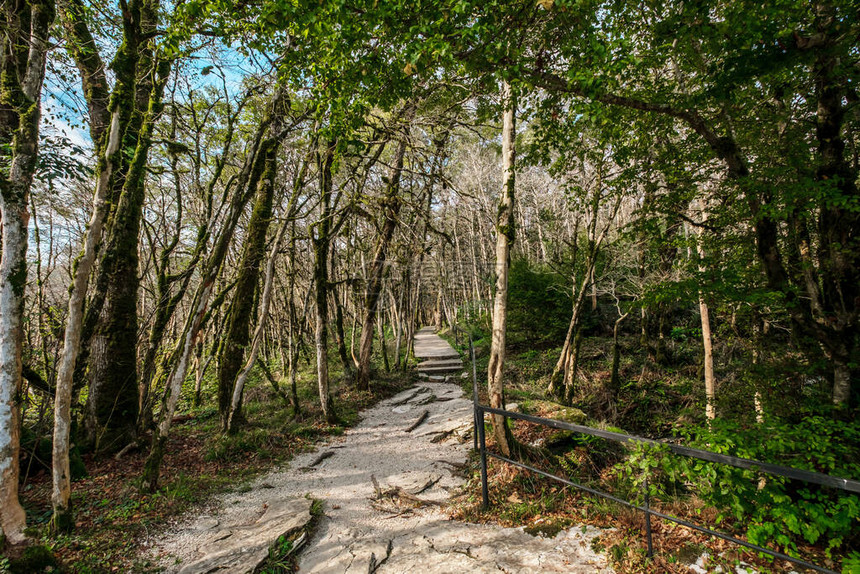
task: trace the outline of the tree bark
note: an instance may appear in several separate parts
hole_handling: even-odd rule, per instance
[[[314,248],[315,318],[315,339],[318,391],[320,403],[324,419],[333,425],[337,419],[331,394],[328,367],[328,259],[330,246],[332,177],[332,169],[336,144],[332,141],[319,161],[320,169],[321,210],[320,218],[315,226],[316,233],[311,237]]]
[[[505,355],[508,285],[508,276],[510,261],[510,251],[515,238],[514,220],[515,176],[515,144],[516,130],[515,125],[516,99],[509,84],[503,81],[501,92],[501,98],[503,107],[502,162],[503,179],[496,222],[496,284],[492,324],[492,336],[488,370],[488,387],[490,407],[500,409],[504,409],[504,395],[503,374]],[[504,456],[511,456],[513,438],[505,418],[499,415],[492,415],[495,442]]]
[[[158,66],[158,76],[153,86],[133,157],[127,173],[106,245],[102,268],[108,279],[104,302],[91,346],[90,366],[90,385],[85,422],[88,437],[97,452],[108,452],[120,448],[135,438],[138,412],[137,349],[138,323],[137,313],[139,280],[138,267],[138,250],[140,223],[145,195],[145,173],[155,123],[162,110],[162,94],[171,62],[161,62]]]
[[[201,280],[191,303],[191,312],[182,331],[181,342],[172,355],[168,363],[170,369],[165,388],[159,420],[153,433],[150,451],[145,464],[141,484],[141,490],[152,492],[157,491],[161,465],[165,451],[165,447],[183,383],[190,365],[190,359],[197,342],[209,309],[210,299],[214,290],[216,280],[221,268],[240,217],[257,186],[264,167],[262,148],[264,143],[263,138],[271,123],[270,117],[260,124],[240,175],[236,190],[233,195],[225,223],[214,243],[213,249],[203,269]],[[275,107],[282,95],[275,96]]]
[[[222,430],[228,430],[233,422],[240,416],[239,398],[234,398],[233,390],[237,375],[241,369],[245,350],[249,342],[251,320],[256,306],[255,292],[259,281],[260,269],[265,253],[265,241],[272,216],[276,171],[276,160],[279,146],[275,140],[267,140],[260,153],[265,166],[259,181],[241,260],[232,303],[228,315],[228,328],[221,342],[218,381],[219,412],[221,417]],[[236,404],[232,406],[234,399]]]
[[[93,199],[93,209],[84,242],[84,248],[75,265],[73,282],[68,305],[68,313],[59,368],[57,374],[52,455],[52,498],[53,516],[50,528],[56,532],[68,531],[74,527],[74,521],[70,504],[71,487],[69,454],[71,419],[70,412],[75,369],[81,342],[84,314],[84,306],[91,273],[94,266],[107,212],[106,200],[112,168],[111,158],[118,150],[120,138],[119,132],[120,114],[115,112],[112,117],[109,135],[102,157],[99,161],[100,170]]]
[[[704,378],[706,402],[706,418],[710,421],[716,419],[715,402],[715,378],[709,308],[701,289],[698,294],[702,333]],[[705,256],[705,252],[703,244],[703,232],[701,228],[697,228],[696,248],[700,263],[700,271],[704,271],[705,267],[701,263]],[[702,218],[703,222],[707,220],[707,213],[702,203]]]
[[[0,44],[0,176],[0,226],[2,230],[2,255],[0,259],[0,548],[6,540],[13,544],[25,541],[26,516],[18,498],[20,423],[19,403],[21,399],[24,302],[27,277],[26,255],[28,242],[29,198],[34,173],[37,165],[42,86],[44,81],[49,29],[54,17],[55,6],[51,0],[7,2],[2,7],[3,40]]]
[[[278,232],[270,253],[265,276],[263,294],[261,299],[258,323],[254,333],[248,359],[243,369],[239,374],[233,387],[230,410],[227,420],[226,428],[227,432],[234,432],[234,416],[238,411],[244,386],[257,358],[267,322],[275,274],[275,265],[278,253],[286,231],[288,221],[284,220]]]
[[[139,230],[145,196],[146,167],[155,123],[163,108],[162,97],[172,61],[157,59],[154,33],[157,28],[160,7],[159,0],[131,0],[123,14],[123,40],[112,65],[117,77],[112,103],[127,121],[121,121],[122,144],[118,159],[129,162],[112,171],[114,189],[118,186],[118,197],[108,198],[115,207],[107,227],[107,238],[98,271],[96,298],[100,301],[91,309],[95,327],[88,346],[90,383],[85,420],[86,437],[100,453],[115,450],[135,438],[138,412],[137,349],[138,322],[137,313],[139,279],[138,264]]]

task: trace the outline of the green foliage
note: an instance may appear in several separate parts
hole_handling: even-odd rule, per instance
[[[570,288],[565,278],[543,266],[531,263],[524,259],[516,259],[511,264],[509,279],[508,324],[512,339],[527,341],[531,344],[551,344],[563,341],[570,318],[571,308]]]
[[[756,471],[665,454],[667,449],[640,445],[621,467],[634,477],[634,484],[639,487],[648,476],[652,496],[666,495],[668,485],[686,485],[708,505],[721,510],[719,520],[733,519],[744,528],[749,541],[759,545],[774,544],[795,553],[800,543],[824,545],[828,555],[857,544],[860,531],[860,496]],[[860,478],[860,425],[857,421],[845,422],[809,415],[796,424],[768,422],[760,426],[745,428],[731,422],[715,420],[710,428],[689,428],[685,433],[689,445],[710,451],[848,478]]]
[[[843,574],[853,574],[860,571],[860,552],[850,552],[844,560],[843,563]]]
[[[555,450],[562,446],[566,447],[566,452],[556,457],[557,462],[572,480],[583,481],[590,481],[597,480],[605,468],[618,462],[623,457],[623,448],[618,443],[594,436],[562,431],[562,433],[556,433],[547,439],[547,445],[550,449]]]
[[[287,535],[280,536],[269,550],[268,558],[265,564],[259,571],[263,574],[287,574],[295,571],[292,554],[294,549],[294,540]]]

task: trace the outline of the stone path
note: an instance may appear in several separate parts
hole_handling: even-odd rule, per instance
[[[517,528],[462,523],[448,519],[444,507],[447,500],[465,481],[459,473],[471,444],[471,405],[456,384],[424,382],[364,412],[362,423],[317,451],[297,456],[288,468],[274,471],[254,481],[247,492],[226,494],[217,501],[212,511],[184,522],[148,541],[147,557],[157,559],[167,572],[200,573],[249,571],[232,565],[218,571],[219,551],[219,539],[227,546],[233,534],[264,521],[268,509],[297,503],[300,514],[307,514],[306,495],[324,501],[324,515],[299,555],[300,573],[452,573],[467,572],[520,573],[553,572],[582,573],[609,572],[605,554],[594,553],[591,543],[601,530],[578,526],[551,538],[533,537]]]
[[[451,347],[448,343],[436,334],[433,327],[424,327],[415,334],[413,355],[420,359],[427,359],[417,365],[416,369],[420,375],[431,380],[443,380],[445,374],[461,371],[464,367],[458,352]]]

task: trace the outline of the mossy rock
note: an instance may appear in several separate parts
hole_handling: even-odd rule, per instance
[[[39,545],[26,548],[20,556],[9,561],[9,572],[12,574],[54,573],[62,571],[58,561],[51,551],[46,546]]]
[[[544,443],[545,447],[550,449],[567,448],[578,445],[579,443],[580,433],[576,433],[572,431],[559,430],[547,437]]]
[[[586,413],[579,409],[574,407],[568,407],[549,401],[539,400],[523,402],[523,409],[530,413],[540,413],[542,417],[579,425],[585,424],[588,419]]]

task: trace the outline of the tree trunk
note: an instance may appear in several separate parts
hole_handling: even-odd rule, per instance
[[[344,380],[348,384],[352,383],[354,376],[353,364],[346,347],[345,338],[344,321],[343,304],[341,303],[340,294],[333,287],[332,292],[335,308],[335,336],[338,353],[342,365]]]
[[[252,146],[239,177],[239,182],[233,195],[224,226],[215,241],[210,255],[203,269],[201,280],[191,304],[191,311],[183,329],[181,342],[169,360],[170,370],[166,383],[159,420],[153,433],[150,451],[145,464],[141,484],[142,491],[156,492],[166,443],[183,383],[190,365],[190,359],[204,323],[215,284],[239,219],[257,185],[265,164],[262,160],[263,137],[271,122],[270,118],[260,123]],[[272,106],[277,107],[284,94],[278,93]]]
[[[575,334],[570,353],[570,358],[565,368],[564,379],[564,393],[563,402],[567,405],[572,405],[576,389],[578,366],[581,354],[581,346],[583,338],[583,328],[578,324]]]
[[[411,107],[405,112],[406,124],[405,132],[401,137],[388,177],[387,187],[382,203],[384,214],[384,221],[367,281],[364,311],[364,318],[359,346],[359,357],[357,373],[357,388],[361,390],[370,390],[370,365],[374,332],[374,322],[376,318],[388,249],[399,221],[399,214],[402,203],[400,196],[400,183],[408,137],[409,124],[414,116],[415,110],[414,105],[406,104]]]
[[[142,117],[134,148],[134,154],[123,182],[122,189],[111,224],[99,272],[107,279],[104,300],[90,347],[89,375],[90,382],[85,421],[86,435],[97,451],[106,452],[120,448],[135,438],[139,403],[137,375],[137,350],[138,322],[137,313],[139,278],[138,265],[139,230],[145,196],[145,177],[154,126],[163,108],[162,94],[169,73],[171,61],[153,62],[157,70],[156,78],[147,93],[146,109],[137,111]]]
[[[491,347],[488,368],[488,389],[491,408],[504,409],[503,373],[505,354],[508,284],[508,276],[510,260],[510,251],[515,238],[514,221],[515,173],[515,123],[516,99],[508,82],[503,82],[501,93],[503,109],[502,154],[503,186],[500,196],[496,226],[496,286],[493,313]],[[511,456],[513,438],[504,418],[499,415],[492,415],[494,437],[503,455]]]
[[[330,243],[331,216],[332,170],[336,144],[331,143],[320,161],[321,216],[316,225],[316,234],[312,238],[314,249],[314,280],[316,292],[315,301],[315,343],[317,367],[318,394],[324,419],[333,425],[337,419],[331,394],[328,367],[328,262]]]
[[[630,313],[624,313],[615,321],[613,331],[613,348],[611,372],[610,389],[614,396],[617,396],[621,388],[619,371],[620,365],[620,354],[619,333],[621,324],[627,317]]]
[[[295,305],[295,278],[297,269],[296,262],[296,239],[295,218],[290,216],[289,272],[287,291],[288,334],[287,341],[287,354],[285,362],[282,341],[280,337],[282,363],[288,365],[288,375],[290,386],[290,397],[293,409],[292,416],[296,419],[301,413],[300,404],[297,392],[298,337],[301,331],[301,324],[297,325],[297,313]],[[308,305],[305,304],[305,311]]]
[[[712,339],[710,324],[709,309],[704,297],[700,294],[699,299],[703,344],[703,357],[706,405],[706,416],[708,420],[712,420],[716,417],[715,406],[715,380],[713,362]]]
[[[234,432],[234,415],[239,411],[241,398],[245,383],[255,363],[263,337],[268,317],[275,274],[275,265],[278,253],[287,228],[287,221],[285,220],[280,229],[271,250],[265,276],[263,294],[261,300],[258,324],[255,330],[249,355],[246,364],[233,385],[233,394],[231,400],[231,404],[226,426],[227,432]]]
[[[3,26],[3,41],[0,45],[0,77],[2,81],[0,92],[0,225],[2,229],[2,255],[0,259],[0,548],[5,541],[15,544],[25,541],[25,514],[18,498],[20,423],[19,403],[21,399],[24,302],[27,277],[26,257],[28,240],[29,196],[34,172],[37,165],[42,86],[44,80],[49,28],[54,17],[54,3],[47,1],[4,3],[2,10]]]
[[[222,430],[228,430],[230,419],[236,419],[241,416],[239,403],[233,392],[234,384],[241,369],[246,347],[249,343],[251,321],[254,314],[257,301],[254,295],[259,281],[260,268],[265,255],[265,242],[272,215],[278,150],[279,146],[277,141],[270,139],[265,143],[260,152],[264,163],[264,168],[255,193],[255,201],[249,223],[233,299],[228,315],[228,327],[219,349],[220,361],[218,372],[218,396]],[[235,399],[237,402],[234,408],[231,404]]]
[[[709,421],[716,418],[715,405],[715,381],[712,344],[709,309],[703,293],[699,290],[699,305],[701,321],[703,348],[703,362],[706,403],[706,417]],[[706,267],[702,264],[705,254],[702,229],[698,227],[696,245],[697,253],[700,263],[700,271],[704,271]],[[707,220],[707,212],[704,202],[701,202],[701,216],[703,222]]]
[[[93,200],[93,210],[84,242],[84,249],[74,266],[74,278],[68,305],[68,314],[60,363],[57,375],[52,454],[52,498],[53,516],[50,528],[57,533],[73,529],[74,523],[70,503],[70,475],[69,448],[71,421],[70,411],[76,362],[80,348],[84,314],[84,306],[90,275],[96,260],[97,248],[101,240],[107,209],[106,201],[113,162],[111,158],[117,152],[119,145],[119,112],[113,112],[109,135],[104,151],[103,157],[99,159],[99,173]]]
[[[391,370],[385,336],[384,316],[380,316],[377,321],[377,326],[380,349],[382,356],[384,369],[388,374]]]

